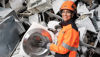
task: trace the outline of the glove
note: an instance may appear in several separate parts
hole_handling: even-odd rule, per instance
[[[55,34],[57,33],[57,30],[54,30],[50,28],[47,29]]]
[[[41,42],[40,41],[36,41],[36,39],[34,42],[30,42],[31,45],[35,47],[39,47],[39,46]]]
[[[50,49],[49,48],[51,44],[51,43],[46,42],[42,42],[36,45],[38,45],[38,46],[46,49]]]
[[[47,48],[47,46],[48,42],[43,42],[40,44],[38,45],[41,46],[43,48]]]

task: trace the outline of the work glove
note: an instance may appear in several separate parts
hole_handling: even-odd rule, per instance
[[[42,41],[37,44],[39,47],[46,48],[48,43],[47,41],[44,42]]]
[[[42,41],[38,41],[36,40],[32,42],[31,40],[30,44],[35,47],[39,47],[39,46],[41,42]]]
[[[42,48],[47,48],[47,46],[48,42],[43,42],[41,45]]]
[[[55,34],[57,33],[57,30],[54,30],[50,28],[47,29]]]
[[[47,49],[49,49],[51,43],[47,42],[42,42],[38,44],[40,48],[41,47]]]

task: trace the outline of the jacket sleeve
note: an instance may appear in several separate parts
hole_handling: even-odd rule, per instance
[[[71,50],[69,49],[73,46],[76,39],[75,40],[76,37],[73,29],[69,29],[68,31],[64,33],[64,38],[62,39],[64,39],[61,45],[57,45],[53,44],[50,45],[50,50],[60,54],[65,54]],[[67,45],[71,47],[67,48],[66,47]]]
[[[63,47],[64,46],[60,46],[53,44],[50,45],[50,50],[60,54],[66,54],[69,50]]]
[[[64,40],[62,44],[63,47],[69,50],[73,51],[77,51],[79,43],[79,32],[74,29],[70,29],[68,32],[68,33],[69,34],[65,33],[67,35],[64,36]]]

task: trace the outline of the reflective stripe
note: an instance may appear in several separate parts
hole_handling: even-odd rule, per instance
[[[77,52],[76,57],[79,57],[79,54]]]
[[[79,48],[72,47],[63,42],[62,45],[64,47],[72,51],[77,51],[78,49]]]

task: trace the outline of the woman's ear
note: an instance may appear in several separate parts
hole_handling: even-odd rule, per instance
[[[73,18],[74,17],[74,13],[72,13],[71,17]]]

